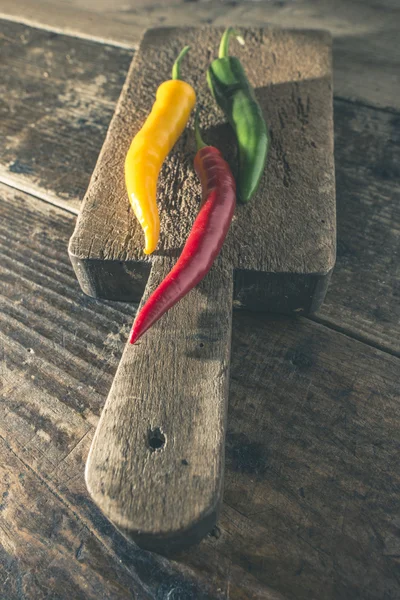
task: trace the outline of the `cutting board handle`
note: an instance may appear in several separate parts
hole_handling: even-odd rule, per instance
[[[200,540],[215,524],[222,497],[231,328],[233,277],[232,268],[219,259],[203,281],[155,324],[134,346],[126,346],[91,446],[86,468],[87,487],[93,499],[107,517],[126,535],[145,548],[161,552],[175,551]],[[165,257],[155,259],[142,303],[170,270],[173,260]]]

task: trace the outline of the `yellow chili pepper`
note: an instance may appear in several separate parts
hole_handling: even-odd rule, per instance
[[[196,101],[196,95],[194,89],[187,83],[179,79],[180,75],[180,62],[189,49],[188,45],[181,51],[172,69],[172,79],[162,83],[157,90],[156,99],[151,111],[142,128],[134,138],[127,154],[125,162],[125,180],[130,202],[144,232],[145,238],[145,254],[150,254],[156,249],[159,236],[160,224],[156,198],[158,175],[164,160],[182,133],[189,118]]]

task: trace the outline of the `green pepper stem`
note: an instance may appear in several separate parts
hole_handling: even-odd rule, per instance
[[[246,44],[243,38],[233,27],[228,27],[223,34],[221,40],[219,50],[219,54],[218,56],[220,59],[228,56],[229,44],[231,37],[235,37],[238,42],[242,45]]]
[[[203,148],[207,146],[204,142],[201,136],[200,128],[199,123],[199,111],[197,108],[195,116],[195,137],[198,151]]]
[[[183,58],[187,53],[190,49],[190,46],[185,46],[181,51],[176,60],[173,66],[172,71],[172,79],[175,80],[179,80],[180,78],[180,68],[181,62]]]

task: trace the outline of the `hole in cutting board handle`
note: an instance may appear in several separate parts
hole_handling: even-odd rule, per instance
[[[159,427],[155,427],[157,428],[154,428],[149,431],[148,440],[149,445],[152,452],[159,450],[165,445],[166,439],[165,435],[163,433]]]

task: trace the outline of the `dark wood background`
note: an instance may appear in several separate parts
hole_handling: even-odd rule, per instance
[[[400,598],[400,538],[399,232],[400,144],[399,43],[393,34],[400,10],[395,1],[374,2],[200,2],[164,5],[117,3],[115,13],[108,13],[101,2],[95,14],[86,1],[80,14],[73,1],[54,9],[54,2],[40,2],[34,15],[25,2],[0,0],[0,8],[15,20],[41,19],[45,29],[8,21],[1,22],[0,273],[0,436],[0,588],[5,599],[178,599],[391,600]],[[266,22],[330,28],[334,35],[335,97],[335,148],[338,218],[338,261],[325,304],[314,318],[289,319],[242,313],[234,313],[225,499],[218,527],[199,545],[171,560],[139,550],[118,534],[89,500],[82,475],[86,455],[135,313],[135,305],[95,301],[81,294],[66,253],[78,208],[100,149],[134,50],[126,46],[136,44],[141,27],[166,23],[173,19],[191,24],[204,18],[218,24]],[[48,28],[73,30],[90,37],[111,38],[110,44],[56,33]]]

